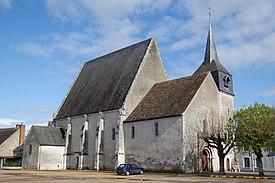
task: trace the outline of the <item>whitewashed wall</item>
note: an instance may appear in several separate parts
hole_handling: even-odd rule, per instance
[[[39,150],[38,165],[38,169],[43,170],[63,170],[63,162],[64,146],[39,146]]]
[[[184,135],[186,151],[185,152],[185,156],[188,157],[195,152],[199,159],[206,144],[198,137],[199,133],[204,131],[203,130],[204,127],[203,124],[205,120],[207,124],[206,127],[209,128],[212,124],[217,125],[217,123],[221,123],[224,125],[233,113],[233,96],[218,91],[218,90],[210,73],[208,75],[202,84],[200,88],[194,97],[192,101],[186,110],[183,115],[184,121],[185,131]],[[212,152],[212,167],[214,172],[219,172],[219,161],[216,149],[210,148]],[[230,158],[230,163],[233,159],[232,154],[230,154],[224,158]],[[201,163],[195,162],[196,166],[201,166]],[[186,160],[187,163],[192,161]],[[186,167],[190,167],[189,165]]]
[[[182,171],[183,143],[182,135],[183,131],[182,124],[182,117],[172,117],[170,118],[163,118],[151,120],[134,122],[128,122],[124,124],[125,149],[126,159],[126,163],[136,163],[141,166],[145,167],[147,170],[162,171]],[[159,132],[158,136],[155,135],[155,126],[154,126],[156,122],[158,122]],[[133,125],[135,128],[135,138],[131,138],[131,131]]]

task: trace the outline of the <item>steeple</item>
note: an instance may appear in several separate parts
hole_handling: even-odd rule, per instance
[[[210,71],[217,71],[215,70],[221,71],[227,74],[230,74],[219,61],[219,60],[215,44],[212,29],[211,20],[211,16],[210,7],[209,9],[209,26],[207,38],[205,53],[204,60],[202,64],[200,66],[195,72],[194,74]]]
[[[203,62],[194,73],[193,75],[204,72],[211,72],[213,79],[214,79],[219,90],[227,93],[231,95],[234,95],[233,90],[233,85],[232,76],[219,61],[219,60],[214,40],[211,23],[211,16],[210,7],[209,9],[209,26],[205,51],[204,60]]]
[[[211,14],[209,10],[209,27],[207,39],[206,47],[205,51],[204,64],[209,64],[213,61],[217,61],[217,62],[219,61],[216,48],[213,36],[211,24]]]

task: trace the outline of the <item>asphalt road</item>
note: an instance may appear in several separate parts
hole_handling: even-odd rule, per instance
[[[268,183],[275,182],[275,180],[263,179],[247,179],[225,178],[216,178],[206,177],[191,175],[185,175],[163,174],[158,174],[146,173],[142,175],[134,175],[126,176],[120,175],[122,176],[117,175],[113,172],[107,172],[85,171],[39,171],[17,170],[0,170],[0,182],[11,183],[46,183],[61,183],[65,182],[72,183],[89,183],[93,182],[100,183],[129,182],[131,183],[138,182],[155,183],[159,183],[184,182],[192,182],[196,183],[201,182],[211,183],[220,182],[240,183],[251,182]]]

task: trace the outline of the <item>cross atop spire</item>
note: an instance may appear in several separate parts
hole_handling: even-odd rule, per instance
[[[209,20],[209,27],[211,27],[211,9],[212,8],[208,7],[209,11],[208,10]]]

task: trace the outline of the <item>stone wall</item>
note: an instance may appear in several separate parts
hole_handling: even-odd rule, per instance
[[[186,110],[183,115],[184,119],[185,132],[184,134],[186,154],[184,155],[188,157],[188,154],[195,152],[197,160],[201,157],[203,151],[206,145],[200,136],[204,132],[213,130],[211,128],[218,128],[224,126],[227,122],[230,116],[232,118],[234,108],[233,103],[233,96],[219,91],[215,84],[211,74],[208,75],[192,100],[192,101]],[[211,151],[212,166],[210,171],[219,172],[219,161],[216,149],[210,148],[209,147],[209,151]],[[232,153],[224,159],[230,158],[230,163],[232,160]],[[201,166],[201,163],[196,161],[197,166]],[[197,144],[194,147],[194,142]],[[198,167],[200,169],[202,168]]]
[[[39,146],[36,139],[36,135],[33,132],[33,130],[30,130],[25,140],[23,150],[22,167],[22,168],[27,169],[39,169],[38,164]]]
[[[1,144],[0,145],[0,156],[14,156],[13,151],[15,148],[19,146],[19,139],[20,131],[18,127],[18,130],[13,133],[6,141]]]
[[[154,39],[152,39],[152,40],[145,55],[144,59],[137,73],[130,89],[126,98],[125,103],[126,116],[129,116],[130,114],[140,102],[149,91],[155,83],[156,83],[169,80],[168,79],[168,78],[162,61],[156,43]]]
[[[182,171],[183,143],[182,135],[183,131],[182,126],[182,117],[172,117],[170,118],[164,118],[144,121],[132,122],[128,122],[124,124],[125,148],[125,153],[126,163],[136,163],[141,166],[148,170],[159,171]],[[156,135],[155,129],[158,122],[158,135]],[[132,126],[135,130],[134,139],[132,136]]]
[[[83,157],[85,157],[82,162],[80,162],[81,158],[80,157],[82,153],[81,145],[82,139],[81,140],[82,129],[85,122],[84,116],[71,117],[70,121],[72,129],[71,136],[71,148],[68,152],[68,142],[66,142],[65,155],[66,153],[66,169],[95,169],[96,167],[97,150],[98,134],[101,133],[102,136],[100,141],[101,141],[99,153],[100,169],[108,169],[113,170],[115,166],[116,161],[115,154],[116,140],[112,138],[112,129],[116,129],[117,125],[118,114],[119,114],[118,110],[114,110],[112,111],[102,112],[103,122],[102,132],[100,132],[99,122],[100,117],[99,113],[87,114],[88,126],[88,154]],[[67,119],[55,120],[55,125],[63,128],[66,132],[69,120]],[[79,164],[82,163],[82,166]]]

